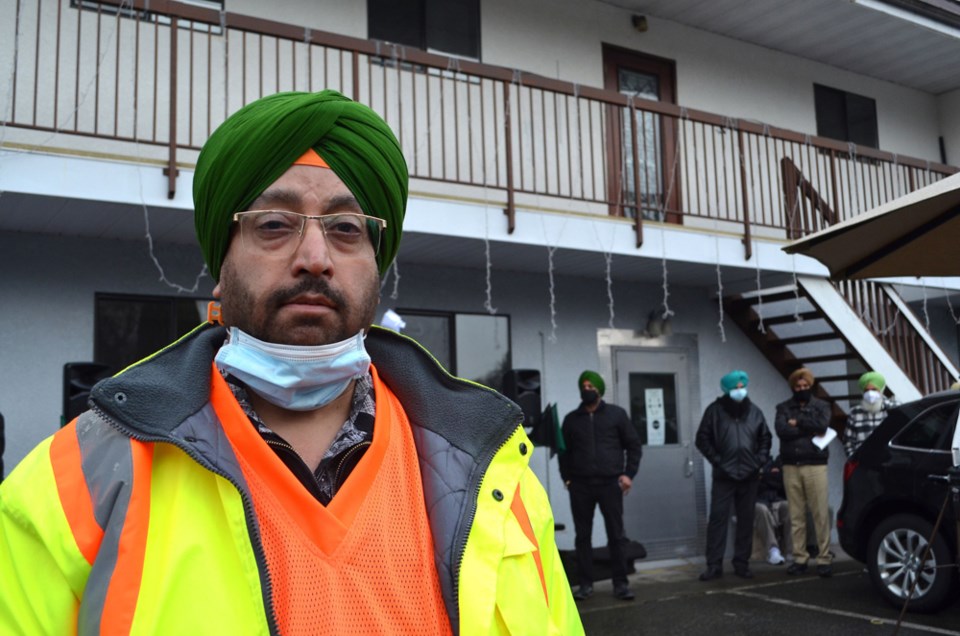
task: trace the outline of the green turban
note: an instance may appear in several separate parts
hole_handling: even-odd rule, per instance
[[[578,383],[578,388],[582,388],[583,382],[586,380],[590,382],[597,390],[600,396],[605,395],[605,383],[602,377],[597,372],[586,370],[579,376]]]
[[[197,237],[212,277],[219,281],[221,265],[228,247],[233,213],[244,210],[311,147],[316,151],[356,197],[364,213],[387,220],[377,261],[381,275],[387,270],[398,250],[408,192],[408,169],[398,141],[384,120],[369,107],[353,101],[331,89],[316,93],[288,92],[271,95],[244,106],[220,125],[205,144],[198,159],[193,186]]]
[[[881,392],[884,390],[886,382],[884,376],[875,371],[869,371],[860,376],[859,381],[859,387],[861,392],[865,391],[867,385],[870,384],[874,385]]]

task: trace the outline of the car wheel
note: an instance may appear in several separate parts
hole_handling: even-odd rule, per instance
[[[930,523],[918,516],[910,514],[899,514],[886,519],[875,528],[868,541],[867,564],[873,583],[887,602],[899,608],[909,596],[908,610],[916,612],[933,612],[944,606],[949,599],[954,580],[954,569],[950,551],[946,541],[939,532],[935,538],[925,562],[921,563],[927,550],[933,527]]]

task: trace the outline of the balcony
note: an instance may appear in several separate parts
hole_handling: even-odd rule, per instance
[[[258,97],[278,91],[333,88],[376,109],[395,130],[405,152],[415,187],[451,196],[480,196],[502,203],[511,232],[518,205],[630,218],[636,230],[637,246],[643,242],[643,221],[656,221],[741,234],[748,259],[753,237],[798,238],[958,171],[953,167],[660,102],[629,98],[619,93],[380,43],[164,0],[3,0],[16,18],[0,27],[0,67],[10,84],[4,88],[2,145],[165,164],[171,197],[177,187],[178,169],[192,166],[205,139],[228,114]]]

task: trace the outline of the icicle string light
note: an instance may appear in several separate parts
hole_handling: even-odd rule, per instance
[[[549,305],[551,328],[551,332],[547,339],[554,345],[557,341],[557,333],[555,281],[554,275],[555,271],[554,255],[559,246],[560,239],[562,235],[568,218],[564,218],[555,241],[551,242],[547,234],[546,224],[544,220],[544,216],[541,214],[540,219],[544,237],[544,244],[547,248],[548,260],[548,272],[549,292],[550,300]]]
[[[550,312],[551,332],[547,339],[554,345],[557,341],[556,303],[554,273],[554,254],[557,248],[556,246],[548,246],[548,265],[549,287],[550,302],[549,307]]]
[[[724,323],[723,290],[720,256],[720,248],[719,235],[715,235],[716,245],[716,269],[718,293],[718,327],[722,344],[726,342]]]
[[[665,220],[665,206],[672,196],[678,162],[681,149],[681,135],[678,133],[674,153],[674,161],[670,171],[670,175],[666,194],[659,202],[659,216],[661,221]],[[666,234],[662,235],[662,274],[663,304],[664,310],[661,317],[665,320],[676,313],[670,309],[668,300],[669,296],[668,270],[666,252]],[[686,119],[688,115],[687,108],[680,108],[680,114],[679,121]]]
[[[608,324],[611,329],[615,328],[614,323],[615,318],[613,288],[612,283],[612,271],[613,245],[616,237],[612,231],[611,236],[609,249],[601,239],[600,234],[597,228],[597,222],[592,222],[591,227],[593,228],[596,239],[605,260],[605,274],[608,300],[609,318]]]
[[[398,266],[399,260],[395,259],[392,265],[394,277],[393,288],[390,297],[393,301],[397,299],[399,295],[399,284],[400,280],[399,265]]]
[[[759,247],[758,242],[754,240],[753,258],[755,259],[756,270],[757,300],[756,310],[758,317],[758,331],[762,334],[766,334],[763,312],[763,299],[761,279],[761,268],[759,260]]]
[[[946,285],[943,286],[946,301],[950,315],[955,324],[960,325],[960,317],[955,312],[950,299],[950,293],[947,289]]]
[[[486,266],[486,298],[483,305],[484,309],[490,314],[493,315],[497,313],[497,309],[492,304],[492,268],[491,249],[489,235],[489,221],[486,212],[486,186],[484,186],[484,206],[483,210],[485,229],[484,239]]]

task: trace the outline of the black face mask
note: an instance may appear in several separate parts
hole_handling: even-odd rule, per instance
[[[805,402],[809,401],[812,392],[811,389],[803,389],[794,392],[794,398],[799,402]]]
[[[592,390],[582,389],[580,392],[580,396],[583,403],[588,404],[592,404],[596,402],[599,398],[599,394],[596,390]]]

